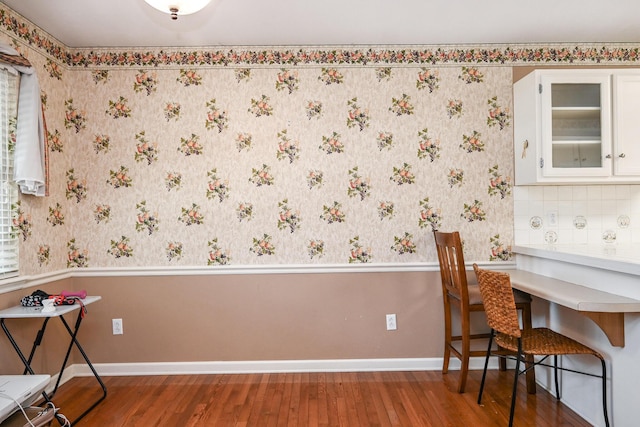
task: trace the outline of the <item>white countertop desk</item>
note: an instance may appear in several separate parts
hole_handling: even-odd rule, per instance
[[[522,255],[580,265],[626,274],[640,276],[640,244],[605,244],[597,245],[575,244],[557,244],[553,245],[515,245],[512,252]]]
[[[577,284],[530,272],[516,269],[517,270],[503,270],[510,275],[512,287],[528,293],[532,295],[577,311],[593,320],[604,332],[613,346],[624,347],[625,342],[624,329],[624,312],[635,313],[640,312],[640,300],[635,299],[598,290]]]
[[[31,366],[31,363],[37,348],[41,342],[49,320],[53,318],[59,318],[70,336],[70,342],[54,388],[52,392],[48,394],[45,393],[45,399],[51,399],[58,388],[71,351],[74,346],[78,349],[103,391],[103,395],[70,424],[74,424],[83,417],[103,400],[106,398],[107,392],[106,387],[99,376],[77,338],[78,331],[82,322],[84,315],[84,307],[100,300],[101,296],[88,296],[82,300],[83,306],[79,304],[55,306],[55,311],[49,312],[42,312],[42,307],[25,307],[21,305],[8,308],[0,311],[0,324],[2,328],[13,347],[25,366],[24,374],[35,374]],[[38,331],[29,355],[27,358],[16,342],[6,324],[6,319],[43,319],[42,327]],[[69,324],[63,315],[78,311],[78,313],[73,328]]]

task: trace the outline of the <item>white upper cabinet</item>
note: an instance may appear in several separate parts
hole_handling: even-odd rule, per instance
[[[620,71],[613,75],[614,93],[613,121],[614,131],[613,135],[614,141],[614,149],[612,155],[614,172],[617,176],[640,177],[640,69],[631,73]]]
[[[565,69],[561,70],[536,70],[514,84],[515,185],[541,184],[604,183],[640,182],[640,146],[634,140],[640,133],[640,70],[574,70]]]

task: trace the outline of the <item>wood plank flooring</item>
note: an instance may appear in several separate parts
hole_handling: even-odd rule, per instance
[[[470,371],[466,394],[456,393],[457,371],[444,375],[437,371],[416,371],[410,372],[307,373],[293,373],[110,377],[102,378],[108,389],[108,397],[75,426],[163,426],[167,427],[222,426],[248,427],[311,426],[457,426],[507,426],[513,372],[490,371],[481,406],[476,403],[482,371]],[[587,426],[591,425],[539,387],[536,395],[528,395],[521,380],[516,411],[515,426]],[[100,396],[100,390],[92,376],[73,379],[60,387],[53,400],[67,418],[73,419]]]

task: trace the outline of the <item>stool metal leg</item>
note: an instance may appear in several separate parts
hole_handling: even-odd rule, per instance
[[[554,354],[554,378],[556,394],[556,399],[559,400],[561,399],[560,391],[559,387],[558,370],[558,356]]]
[[[486,376],[488,365],[489,358],[491,354],[491,349],[495,332],[492,328],[489,338],[489,340],[487,352],[485,359],[484,367],[477,403],[481,405],[481,402]]]
[[[514,379],[512,394],[509,423],[509,427],[513,427],[514,413],[515,413],[516,399],[518,380],[520,374],[519,370],[520,366],[520,362],[523,357],[522,351],[522,347],[521,338],[518,338],[518,349],[515,368]]]
[[[605,362],[602,358],[601,360],[602,370],[602,384],[603,406],[603,411],[605,422],[606,427],[609,427],[609,421],[607,407],[607,395],[606,388],[607,390],[606,381],[606,366]]]

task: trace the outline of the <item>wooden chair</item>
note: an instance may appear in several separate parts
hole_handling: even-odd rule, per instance
[[[478,334],[471,334],[470,313],[485,311],[473,271],[466,272],[462,244],[459,232],[446,232],[434,231],[434,237],[439,261],[443,294],[445,334],[443,367],[442,371],[445,375],[448,371],[450,358],[453,353],[461,362],[461,369],[458,387],[460,393],[464,393],[467,377],[470,357],[486,357],[486,350],[471,350],[472,340],[482,339],[486,340],[490,337],[488,333]],[[517,308],[522,311],[523,328],[531,328],[531,315],[530,296],[521,292],[517,292]],[[452,336],[452,306],[457,307],[460,317],[460,335]],[[530,393],[535,393],[535,378],[533,372],[527,376],[527,386]],[[501,369],[504,370],[506,365],[501,358]]]
[[[609,426],[607,411],[606,384],[606,366],[603,356],[596,351],[572,339],[547,328],[520,329],[509,274],[481,269],[474,263],[474,267],[483,301],[488,323],[491,328],[489,347],[485,360],[484,369],[477,404],[481,403],[487,369],[488,361],[491,354],[491,346],[493,340],[502,348],[516,353],[516,363],[510,411],[509,427],[513,425],[516,396],[520,364],[524,356],[543,356],[529,369],[533,369],[538,365],[553,367],[557,400],[561,399],[558,384],[558,370],[565,370],[590,376],[602,378],[603,409],[605,425]],[[589,373],[558,367],[558,355],[584,354],[592,355],[600,360],[602,368],[602,375],[596,375]],[[554,356],[554,364],[550,365],[544,363],[549,356]]]

